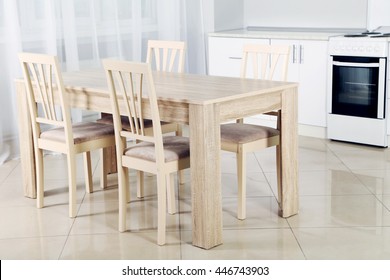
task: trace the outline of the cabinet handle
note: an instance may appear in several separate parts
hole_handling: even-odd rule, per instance
[[[301,44],[300,47],[300,55],[299,53],[300,59],[300,64],[303,64],[304,62],[304,48]]]
[[[294,43],[293,48],[293,64],[297,63],[296,62],[296,47]]]
[[[229,59],[242,59],[242,57],[229,57]]]

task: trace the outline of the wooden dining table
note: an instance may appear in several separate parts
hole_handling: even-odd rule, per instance
[[[247,117],[274,110],[281,110],[281,137],[280,141],[281,153],[280,167],[281,177],[278,195],[281,217],[288,217],[298,213],[299,203],[298,199],[297,124],[297,109],[298,87],[296,83],[202,75],[159,72],[154,72],[153,76],[156,89],[161,120],[169,122],[175,122],[189,125],[191,177],[192,221],[192,242],[194,246],[208,249],[223,243],[222,232],[222,211],[220,142],[220,123],[236,119]],[[72,107],[106,113],[111,113],[108,89],[103,70],[89,70],[91,71],[67,72],[63,73],[64,84]],[[24,193],[26,197],[36,198],[35,169],[33,153],[32,134],[23,80],[16,80],[20,150]],[[144,109],[146,118],[149,111]]]

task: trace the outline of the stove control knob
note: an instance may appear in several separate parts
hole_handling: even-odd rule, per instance
[[[372,47],[367,47],[367,51],[370,52],[372,51]]]
[[[360,52],[364,51],[364,47],[362,46],[360,46],[359,49],[359,51],[362,51]]]

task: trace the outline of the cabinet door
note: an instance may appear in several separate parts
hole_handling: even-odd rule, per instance
[[[277,44],[282,45],[287,44],[291,46],[290,53],[290,61],[288,71],[288,81],[297,82],[299,83],[298,101],[298,123],[303,124],[326,127],[326,89],[327,81],[327,41],[300,40],[286,40],[272,39],[271,44]]]
[[[276,39],[272,39],[271,41],[271,45],[289,45],[290,47],[290,56],[289,58],[287,81],[292,82],[299,82],[299,63],[297,63],[298,59],[297,54],[298,56],[297,48],[295,47],[299,45],[299,41],[295,40]],[[280,80],[279,78],[278,69],[276,69],[275,76],[275,80]]]
[[[327,50],[327,41],[301,41],[301,49],[302,57],[300,63],[300,81],[299,96],[300,112],[299,121],[305,124],[326,127],[327,109],[326,110],[327,64],[328,59]]]
[[[244,44],[269,44],[269,39],[257,39],[237,38],[215,37],[209,37],[209,74],[218,76],[239,77],[242,57],[242,50]]]

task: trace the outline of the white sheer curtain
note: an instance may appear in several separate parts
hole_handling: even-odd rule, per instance
[[[110,57],[138,61],[145,61],[147,40],[152,39],[175,40],[185,40],[188,44],[188,48],[186,68],[189,73],[205,73],[206,69],[205,48],[205,36],[203,28],[201,0],[0,0],[0,109],[0,163],[10,156],[17,156],[18,150],[15,92],[13,80],[22,75],[17,57],[19,51],[48,53],[57,55],[62,65],[63,71],[68,71],[99,67],[101,59]]]

